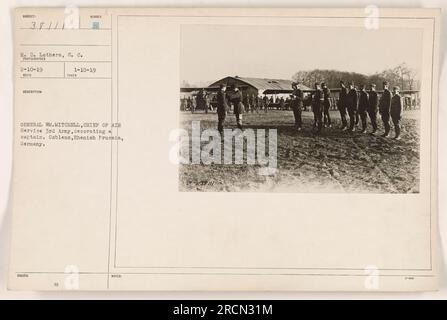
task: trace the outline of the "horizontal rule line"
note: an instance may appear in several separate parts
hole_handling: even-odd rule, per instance
[[[22,63],[41,63],[39,62],[46,63],[110,63],[113,61],[54,61],[36,60],[23,60],[19,62]]]
[[[77,28],[50,28],[46,27],[40,28],[24,27],[19,28],[22,30],[26,30],[45,31],[57,31],[76,30],[90,30],[94,31],[103,30],[111,30],[111,28],[87,28],[83,27]]]
[[[327,267],[313,267],[309,268],[303,267],[304,268],[290,267],[213,267],[191,266],[135,266],[122,266],[116,265],[115,268],[128,269],[218,269],[229,270],[227,269],[244,270],[250,269],[257,270],[320,270],[353,271],[361,271],[366,269],[364,268],[359,268],[339,267],[335,268]],[[432,271],[432,269],[428,268],[377,268],[377,271]]]
[[[211,276],[216,275],[248,275],[281,276],[335,276],[350,277],[348,276],[357,277],[364,277],[369,276],[364,274],[347,274],[315,273],[202,273],[160,272],[110,272],[110,276],[121,274],[119,275],[207,275]],[[434,275],[425,275],[403,274],[394,275],[392,274],[380,274],[377,276],[388,277],[424,277],[428,278],[430,277],[434,277]],[[16,272],[16,274],[63,274],[65,275],[74,273],[68,272]],[[77,274],[105,275],[109,274],[106,272],[78,272]]]
[[[111,45],[112,44],[106,45],[108,44],[20,44],[20,46],[94,46],[92,47],[97,46],[110,47]]]
[[[113,78],[98,77],[84,78],[79,78],[61,77],[19,77],[22,79],[49,79],[66,80],[94,80],[92,79],[101,80],[109,80]]]

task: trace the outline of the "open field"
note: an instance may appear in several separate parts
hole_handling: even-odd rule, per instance
[[[181,191],[226,191],[230,192],[245,191],[276,192],[322,192],[381,193],[419,193],[419,110],[403,112],[401,141],[368,134],[340,132],[339,128],[341,123],[338,111],[331,111],[332,128],[326,128],[318,135],[312,134],[313,113],[303,111],[303,131],[297,132],[293,127],[293,115],[291,111],[274,111],[244,114],[243,119],[244,128],[277,129],[278,138],[277,142],[278,170],[275,176],[258,176],[258,165],[238,165],[181,165],[179,172],[179,187]],[[191,121],[201,120],[201,130],[217,127],[217,115],[213,113],[181,113],[181,127],[191,131]],[[226,128],[236,128],[234,114],[227,114]],[[383,127],[379,116],[379,134],[383,134]],[[395,136],[392,127],[391,136]],[[372,128],[368,127],[368,133]]]

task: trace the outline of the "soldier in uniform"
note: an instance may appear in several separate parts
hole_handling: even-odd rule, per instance
[[[267,96],[268,95],[264,95],[263,100],[263,104],[264,110],[267,114],[268,104],[269,106],[269,100]]]
[[[359,116],[361,120],[362,126],[361,134],[366,132],[367,120],[367,111],[369,104],[369,96],[367,92],[366,93],[366,89],[365,85],[361,85],[360,88],[359,98],[358,111]]]
[[[282,96],[279,100],[279,109],[281,110],[285,110],[285,101],[283,97]]]
[[[242,94],[238,87],[237,86],[233,84],[231,87],[232,90],[229,94],[229,99],[232,104],[233,104],[234,108],[234,112],[236,119],[237,127],[242,130],[242,115],[244,108],[242,102]]]
[[[292,97],[291,106],[293,111],[295,122],[295,127],[299,132],[302,128],[302,116],[303,102],[304,98],[303,91],[298,87],[299,83],[300,82],[293,82],[292,85],[293,92],[292,93]]]
[[[323,122],[325,127],[331,127],[331,120],[329,111],[331,106],[331,94],[330,90],[325,83],[326,82],[321,82],[321,86],[323,93]]]
[[[256,96],[257,102],[257,113],[258,111],[259,110],[263,110],[264,106],[263,104],[264,102],[261,96],[259,95],[260,96]]]
[[[387,137],[389,136],[390,128],[390,122],[389,124],[390,117],[391,97],[391,93],[388,88],[389,84],[386,80],[384,83],[383,81],[383,93],[380,99],[379,104],[379,112],[381,115],[382,120],[384,125],[385,131],[382,137]]]
[[[198,94],[197,96],[196,94],[196,96],[192,98],[191,111],[191,113],[194,113],[197,107]]]
[[[320,87],[318,83],[315,83],[315,89],[314,98],[313,102],[314,102],[313,108],[314,114],[314,125],[317,129],[317,133],[321,132],[323,125],[323,105],[324,101],[323,92]]]
[[[208,112],[210,109],[211,104],[210,103],[210,95],[206,92],[204,92],[204,99],[203,97],[204,101],[205,113],[209,113]]]
[[[221,134],[222,133],[228,107],[227,103],[226,86],[225,84],[220,84],[219,92],[217,94],[217,105],[218,125],[218,130]]]
[[[342,123],[341,130],[343,131],[347,130],[347,118],[346,120],[347,112],[348,91],[343,81],[340,81],[340,88],[341,86],[340,93],[338,103],[338,107],[340,114]]]
[[[191,110],[192,106],[192,104],[191,97],[188,97],[186,102],[186,106],[187,110]]]
[[[349,130],[351,133],[354,129],[355,124],[357,115],[357,109],[358,99],[357,92],[355,88],[354,83],[351,83],[349,87],[347,106],[350,123]]]
[[[245,110],[246,108],[247,112],[249,112],[251,108],[249,96],[248,92],[245,92],[243,95],[243,102],[242,100]]]
[[[400,88],[396,85],[393,89],[393,96],[391,100],[390,114],[393,124],[395,132],[395,136],[394,139],[399,140],[400,140],[400,135],[401,129],[400,125],[402,108],[402,99],[400,95]]]
[[[251,110],[253,114],[254,111],[258,112],[258,110],[257,99],[253,93],[251,96],[250,94],[250,100],[249,102],[251,106]]]
[[[180,100],[180,110],[183,111],[186,109],[186,98],[184,97],[183,96]]]
[[[204,93],[203,89],[200,89],[196,97],[196,107],[198,110],[205,109],[205,104]]]
[[[376,87],[375,83],[370,85],[369,98],[368,108],[367,110],[371,123],[373,130],[370,134],[376,134],[377,128],[377,121],[378,101],[378,95],[376,91]]]

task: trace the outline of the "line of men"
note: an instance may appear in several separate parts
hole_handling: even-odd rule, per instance
[[[393,123],[395,132],[395,139],[399,140],[401,130],[400,126],[402,107],[400,92],[400,88],[396,85],[393,89],[393,95],[390,91],[388,82],[383,82],[383,93],[379,99],[375,84],[370,85],[369,91],[366,91],[366,86],[361,84],[359,92],[355,87],[354,83],[350,83],[348,89],[345,85],[344,81],[340,81],[340,94],[338,102],[338,109],[340,113],[342,123],[341,130],[346,131],[353,132],[360,122],[362,126],[361,133],[365,133],[367,128],[367,118],[369,118],[373,129],[371,133],[374,136],[377,132],[377,113],[379,112],[384,125],[385,131],[381,137],[389,137],[391,128],[390,123],[391,119]],[[221,84],[217,96],[218,131],[222,132],[229,104],[234,105],[234,114],[236,118],[237,127],[242,129],[243,97],[242,93],[236,85],[232,84],[227,92],[225,84]],[[313,129],[319,134],[323,127],[332,127],[329,109],[331,108],[331,91],[324,82],[320,84],[315,82],[315,90],[312,97],[312,109],[314,116]],[[293,88],[291,106],[293,111],[295,122],[295,127],[298,131],[302,131],[302,112],[304,104],[304,92],[299,88],[300,82],[295,82],[291,84]]]
[[[342,123],[341,130],[346,131],[353,132],[360,121],[362,126],[361,133],[365,133],[367,129],[367,118],[369,118],[373,129],[371,133],[374,136],[377,132],[377,113],[380,113],[384,126],[385,131],[381,137],[389,137],[391,128],[390,123],[390,119],[393,123],[395,134],[394,139],[399,140],[401,131],[400,123],[401,119],[402,105],[399,86],[394,86],[392,95],[389,89],[389,82],[383,82],[383,93],[379,99],[375,84],[371,84],[367,92],[365,85],[361,85],[359,92],[355,87],[354,83],[350,83],[348,89],[344,82],[340,80],[340,94],[338,102],[338,109],[340,113]],[[331,92],[324,82],[320,84],[315,82],[315,90],[312,97],[312,110],[314,114],[314,123],[313,127],[317,133],[321,132],[323,127],[331,127],[331,120],[329,111],[331,106]],[[302,128],[302,123],[301,114],[303,107],[304,98],[303,91],[299,88],[300,82],[294,82],[292,85],[293,93],[292,108],[295,120],[295,127],[299,132]],[[349,126],[347,118],[349,116]]]

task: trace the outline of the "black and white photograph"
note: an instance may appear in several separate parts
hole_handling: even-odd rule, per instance
[[[389,6],[380,3],[319,5],[315,3],[257,7],[252,2],[229,7],[197,4],[119,7],[115,5],[50,7],[19,4],[9,7],[4,32],[9,34],[10,54],[3,78],[10,82],[10,99],[1,105],[10,111],[9,149],[10,159],[0,245],[0,298],[83,297],[189,298],[164,307],[169,318],[281,315],[279,309],[267,299],[387,297],[445,297],[443,281],[446,244],[439,241],[446,226],[442,217],[445,175],[445,91],[445,66],[442,59],[445,8]],[[199,304],[193,300],[223,298],[225,303]],[[247,298],[261,299],[249,304]]]
[[[279,25],[205,25],[185,25],[181,26],[180,71],[180,127],[186,131],[187,138],[179,171],[179,190],[187,192],[287,192],[390,193],[419,193],[420,115],[421,101],[422,30],[414,28],[344,27],[318,27]],[[272,170],[260,170],[266,163]],[[199,142],[192,141],[197,137],[201,138]]]

